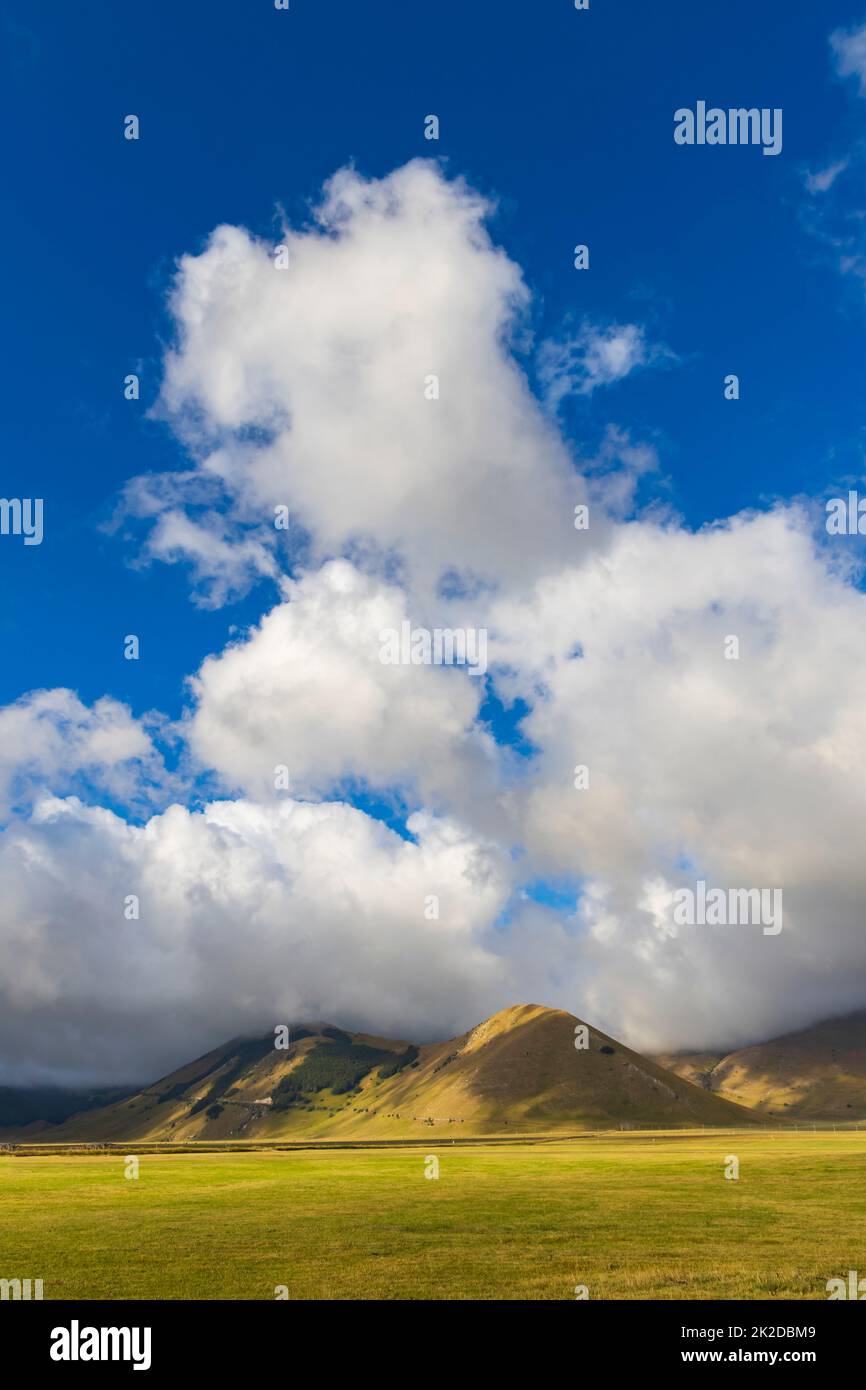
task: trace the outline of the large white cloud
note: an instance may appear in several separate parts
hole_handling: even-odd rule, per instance
[[[417,627],[405,591],[364,574],[347,561],[335,561],[285,587],[285,600],[267,614],[249,637],[206,661],[191,685],[197,704],[189,726],[190,747],[204,766],[217,770],[228,787],[267,800],[287,776],[294,793],[312,797],[346,785],[365,784],[378,791],[399,790],[413,803],[444,806],[464,812],[474,805],[476,817],[489,830],[494,824],[504,756],[478,721],[485,681],[465,668],[383,663],[388,632],[400,633],[405,622]]]
[[[569,554],[571,517],[583,490],[560,437],[533,396],[510,348],[514,336],[524,334],[528,294],[518,267],[491,243],[483,225],[490,206],[460,180],[448,182],[433,163],[418,160],[377,181],[344,169],[329,182],[313,226],[283,233],[289,268],[277,269],[274,248],[236,227],[218,227],[202,254],[181,259],[172,304],[179,341],[167,360],[160,410],[197,453],[200,478],[216,479],[232,498],[234,524],[272,542],[274,507],[288,505],[296,532],[311,533],[318,555],[360,551],[400,565],[420,589],[432,590],[443,573],[454,572],[472,582],[498,583],[505,575],[521,580]],[[200,570],[206,556],[195,542],[189,553]],[[220,596],[224,556],[214,558]],[[176,555],[182,540],[175,524],[172,545]]]
[[[0,710],[0,819],[15,807],[26,807],[46,785],[57,791],[72,790],[83,783],[136,808],[153,802],[169,783],[161,757],[153,742],[151,727],[133,717],[128,707],[106,695],[89,707],[69,688],[33,691]]]
[[[591,938],[580,948],[574,988],[588,1011],[643,1044],[740,1042],[858,1005],[866,988],[865,871],[860,847],[866,787],[855,771],[866,762],[866,596],[835,574],[815,547],[803,512],[781,509],[700,532],[637,523],[621,527],[613,544],[591,564],[541,584],[531,598],[495,615],[511,665],[510,691],[534,698],[525,731],[541,752],[522,807],[522,839],[540,872],[579,876],[588,886],[578,919]],[[698,876],[719,887],[782,888],[785,924],[779,936],[765,937],[758,928],[672,928],[672,913],[660,914],[664,887],[694,885]],[[575,790],[573,772],[578,764],[589,766],[589,789]],[[726,659],[727,638],[739,641],[739,659]]]
[[[614,424],[574,462],[551,413],[532,395],[514,349],[528,348],[528,294],[518,270],[483,230],[488,206],[464,184],[418,161],[377,182],[343,170],[330,184],[313,226],[284,233],[290,268],[277,270],[272,249],[238,228],[219,228],[202,254],[181,260],[173,302],[178,328],[160,408],[194,454],[188,472],[130,483],[124,503],[150,526],[147,557],[191,561],[200,602],[223,603],[265,575],[275,590],[259,623],[190,675],[189,752],[230,798],[199,812],[173,806],[141,827],[83,801],[45,799],[32,819],[14,819],[0,843],[0,978],[20,977],[0,1011],[0,1053],[8,1076],[76,1075],[96,1080],[142,1079],[231,1033],[308,1015],[418,1037],[460,1030],[497,1006],[529,999],[568,1007],[640,1046],[734,1044],[860,1004],[866,983],[862,849],[866,601],[828,541],[816,547],[806,513],[789,506],[692,531],[658,512],[630,521],[637,488],[659,465],[654,449]],[[151,777],[146,731],[110,701],[89,712],[64,691],[2,711],[12,748],[0,786],[100,793],[117,798]],[[494,745],[480,718],[482,685],[463,670],[382,664],[380,632],[411,625],[486,628],[497,693],[527,702],[528,758]],[[782,934],[767,938],[756,928],[674,928],[665,895],[699,876],[723,887],[781,887],[785,902]],[[541,376],[555,396],[613,382],[654,356],[641,329],[586,330],[575,351],[542,353]],[[337,799],[353,785],[400,794],[417,812],[407,841]],[[548,878],[581,886],[573,915],[515,896],[522,883]],[[278,505],[292,511],[288,544],[272,522]],[[126,894],[141,896],[140,922],[122,918]],[[590,529],[574,528],[574,506],[590,499]],[[273,784],[277,766],[287,767],[294,801]],[[422,915],[429,893],[443,901],[438,923]],[[590,789],[574,789],[575,765],[589,765]],[[739,638],[739,660],[724,659],[728,636]],[[424,398],[429,375],[439,376],[439,399]]]
[[[451,822],[419,814],[410,821],[415,841],[408,841],[346,804],[221,802],[194,813],[176,804],[141,827],[79,801],[46,798],[30,820],[11,825],[0,840],[0,1081],[89,1083],[146,1080],[240,1032],[270,1030],[276,1023],[327,1018],[397,1036],[424,1037],[497,1006],[503,972],[490,928],[508,897],[511,871],[507,856]],[[139,919],[124,916],[129,895],[139,897]],[[438,919],[431,914],[430,897],[439,898]]]

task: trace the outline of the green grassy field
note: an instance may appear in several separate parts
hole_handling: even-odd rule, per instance
[[[619,1135],[533,1145],[408,1148],[142,1155],[138,1180],[125,1179],[122,1155],[0,1156],[0,1278],[43,1278],[45,1298],[274,1299],[276,1285],[287,1285],[290,1299],[573,1299],[576,1284],[587,1285],[590,1298],[826,1298],[826,1281],[853,1268],[866,1272],[866,1132],[828,1133]],[[424,1179],[426,1153],[439,1157],[439,1180]],[[740,1181],[724,1180],[725,1158],[739,1157]]]

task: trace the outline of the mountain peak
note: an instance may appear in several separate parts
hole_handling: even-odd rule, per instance
[[[501,1009],[484,1020],[469,1032],[463,1050],[467,1052],[483,1046],[498,1037],[528,1024],[564,1019],[571,1020],[571,1016],[563,1011],[536,1004],[515,1004]]]
[[[294,1025],[286,1047],[275,1046],[273,1037],[232,1041],[115,1105],[76,1116],[50,1136],[62,1140],[286,1140],[407,1139],[441,1131],[455,1137],[560,1133],[615,1126],[632,1128],[749,1123],[748,1112],[674,1074],[587,1025],[587,1034],[575,1036],[580,1021],[565,1011],[536,1004],[517,1004],[501,1009],[459,1037],[425,1045],[351,1032],[330,1024]]]

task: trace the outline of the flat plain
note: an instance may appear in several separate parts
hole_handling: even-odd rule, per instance
[[[573,1299],[582,1284],[591,1299],[825,1299],[827,1280],[866,1266],[866,1132],[725,1131],[605,1134],[531,1143],[394,1145],[372,1148],[221,1150],[140,1152],[138,1178],[125,1177],[136,1147],[114,1153],[0,1154],[0,1278],[43,1279],[45,1299],[274,1299],[281,1285],[295,1299]],[[724,1178],[733,1156],[739,1162],[739,1180]]]

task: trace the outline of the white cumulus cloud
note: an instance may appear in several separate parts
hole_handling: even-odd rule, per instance
[[[730,1046],[856,1006],[866,987],[862,852],[866,599],[831,546],[816,544],[807,512],[791,505],[721,520],[695,533],[662,509],[634,514],[638,489],[659,475],[658,450],[610,420],[596,444],[568,446],[550,402],[596,390],[668,355],[637,325],[591,326],[540,354],[546,406],[528,387],[530,297],[520,272],[485,230],[491,207],[467,185],[418,160],[378,181],[344,169],[331,181],[309,227],[283,229],[289,269],[276,269],[273,248],[238,227],[218,227],[201,253],[180,260],[172,304],[178,335],[167,360],[160,409],[191,452],[185,472],[131,480],[123,514],[147,529],[144,558],[190,563],[198,602],[225,603],[262,577],[271,582],[260,620],[189,674],[186,753],[225,799],[163,809],[167,785],[148,722],[108,698],[87,709],[71,691],[36,692],[0,712],[0,789],[9,822],[0,839],[0,1051],[6,1079],[143,1080],[232,1034],[311,1016],[417,1038],[458,1032],[497,1007],[525,999],[567,1007],[640,1046]],[[700,877],[724,887],[782,889],[785,926],[772,938],[755,928],[675,928],[667,914],[671,891]],[[489,684],[446,666],[387,665],[380,660],[383,630],[469,626],[488,633]],[[408,838],[342,800],[356,790],[409,806]],[[523,754],[494,740],[483,708],[492,687],[501,717],[521,699]],[[143,826],[123,819],[121,803],[146,802],[156,785],[161,805]],[[575,907],[544,905],[547,883],[566,884]],[[589,530],[574,527],[576,505],[590,501]],[[141,898],[139,921],[122,916],[128,894]],[[288,535],[273,527],[275,507],[290,511]],[[575,766],[590,768],[589,789],[574,788]],[[438,921],[423,913],[430,894],[442,900]]]

